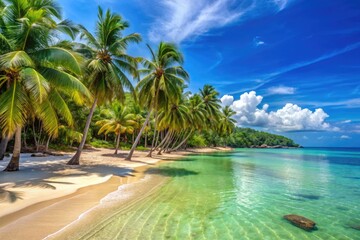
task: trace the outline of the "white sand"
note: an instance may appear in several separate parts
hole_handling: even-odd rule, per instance
[[[0,172],[0,239],[22,239],[26,236],[27,240],[43,238],[78,219],[80,215],[97,205],[106,195],[118,189],[119,185],[129,182],[129,177],[134,179],[134,168],[154,165],[157,161],[168,159],[176,159],[191,153],[207,152],[229,150],[225,148],[205,148],[188,151],[161,155],[154,154],[153,158],[146,157],[147,152],[136,151],[131,162],[123,160],[128,151],[120,151],[118,155],[113,154],[114,150],[108,149],[102,149],[86,150],[82,155],[80,166],[67,166],[66,162],[71,158],[72,154],[67,154],[63,156],[32,157],[28,154],[22,154],[20,162],[20,172]],[[6,158],[4,161],[0,161],[0,169],[4,169],[10,158]],[[36,234],[34,231],[37,225]]]

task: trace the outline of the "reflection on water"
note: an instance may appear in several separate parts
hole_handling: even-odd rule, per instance
[[[140,202],[116,214],[98,229],[93,229],[87,233],[85,239],[360,239],[360,232],[351,226],[360,226],[360,209],[358,205],[360,201],[359,183],[360,173],[360,154],[355,151],[329,151],[322,149],[301,149],[297,150],[279,149],[240,149],[232,153],[223,153],[188,157],[189,161],[182,161],[167,163],[151,170],[147,173],[170,177],[170,181],[151,195]],[[282,217],[288,214],[298,214],[315,221],[318,227],[317,231],[307,232],[288,223]]]

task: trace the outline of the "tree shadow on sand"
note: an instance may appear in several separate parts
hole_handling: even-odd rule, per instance
[[[8,191],[7,186],[0,186],[0,202],[8,202],[13,203],[20,199],[22,199],[22,192],[15,191],[9,190]]]
[[[159,168],[151,168],[144,172],[147,174],[154,174],[161,175],[169,177],[178,177],[194,175],[198,175],[199,173],[199,172],[188,170],[184,168],[163,167]]]

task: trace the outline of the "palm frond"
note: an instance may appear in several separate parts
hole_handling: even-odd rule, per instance
[[[34,63],[31,58],[26,52],[22,51],[14,51],[1,55],[0,58],[0,69],[8,69],[12,68],[29,67],[34,67],[35,64]]]

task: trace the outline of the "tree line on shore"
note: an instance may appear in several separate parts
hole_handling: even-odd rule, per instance
[[[148,155],[172,152],[187,146],[220,145],[234,145],[235,113],[230,107],[221,107],[218,93],[213,86],[206,85],[196,93],[191,93],[186,89],[190,76],[183,67],[183,55],[175,44],[161,41],[156,47],[147,45],[147,57],[127,55],[127,48],[142,41],[140,34],[134,33],[125,36],[123,31],[129,27],[129,23],[123,19],[121,15],[99,7],[95,30],[90,31],[83,26],[62,18],[61,7],[53,0],[0,0],[0,128],[1,134],[0,159],[2,159],[9,143],[12,147],[12,156],[5,171],[18,171],[21,148],[27,149],[35,145],[35,151],[48,151],[49,145],[58,145],[78,146],[76,153],[67,164],[72,165],[79,165],[81,153],[87,142],[100,145],[114,146],[116,155],[121,146],[130,149],[126,159],[131,160],[134,150],[139,146],[150,151]],[[213,139],[197,143],[200,138]]]

